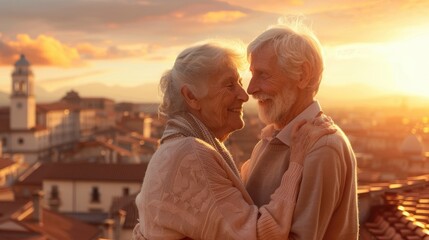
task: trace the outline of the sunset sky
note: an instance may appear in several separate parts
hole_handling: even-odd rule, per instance
[[[363,84],[391,92],[401,92],[429,96],[429,1],[425,0],[266,0],[185,0],[179,1],[163,0],[0,0],[0,90],[9,92],[12,65],[18,58],[20,53],[24,53],[33,65],[37,84],[51,92],[65,86],[76,86],[99,81],[108,85],[131,86],[158,82],[161,73],[171,67],[175,57],[183,48],[209,38],[234,39],[248,43],[269,26],[275,24],[284,16],[295,14],[303,14],[323,45],[326,59],[323,85]]]

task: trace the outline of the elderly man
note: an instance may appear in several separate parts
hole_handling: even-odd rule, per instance
[[[302,26],[296,29],[280,26],[267,30],[250,43],[248,49],[252,78],[246,91],[258,101],[260,119],[267,125],[262,131],[262,139],[255,147],[249,160],[242,166],[242,177],[248,191],[257,206],[262,206],[269,203],[271,195],[278,186],[285,171],[289,168],[290,160],[291,131],[294,123],[303,119],[311,119],[323,112],[319,103],[314,99],[321,81],[323,69],[323,62],[320,44],[315,36],[307,29]],[[322,239],[333,240],[349,240],[358,239],[358,217],[356,171],[356,161],[351,145],[343,132],[339,130],[334,134],[325,136],[318,140],[305,159],[303,175],[292,223],[289,239],[318,240]]]

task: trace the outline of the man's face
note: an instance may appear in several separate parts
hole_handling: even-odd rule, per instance
[[[279,126],[286,125],[284,124],[286,114],[292,109],[296,101],[298,93],[298,89],[295,82],[289,79],[279,65],[274,49],[271,45],[267,44],[256,51],[251,56],[251,61],[250,70],[252,73],[252,77],[247,90],[248,94],[252,95],[258,102],[260,119],[266,124],[271,124],[273,123]]]

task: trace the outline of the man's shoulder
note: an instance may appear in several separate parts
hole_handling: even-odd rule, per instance
[[[323,136],[315,143],[312,149],[313,151],[322,148],[331,148],[335,150],[335,151],[344,152],[349,152],[353,151],[349,140],[345,133],[342,131],[340,127],[336,126],[337,130],[335,133]]]
[[[330,169],[336,169],[336,171],[347,171],[347,169],[352,169],[356,164],[356,160],[354,152],[350,143],[347,137],[342,130],[338,128],[338,129],[335,133],[321,137],[314,145],[310,151],[304,165],[307,170],[312,168],[312,171],[317,171],[322,168],[326,170],[325,173],[330,172],[331,175]],[[352,168],[348,168],[347,166],[352,166]]]

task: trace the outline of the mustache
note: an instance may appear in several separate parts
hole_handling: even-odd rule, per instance
[[[258,100],[263,100],[272,99],[272,96],[269,95],[265,93],[256,93],[252,95],[253,99]]]

